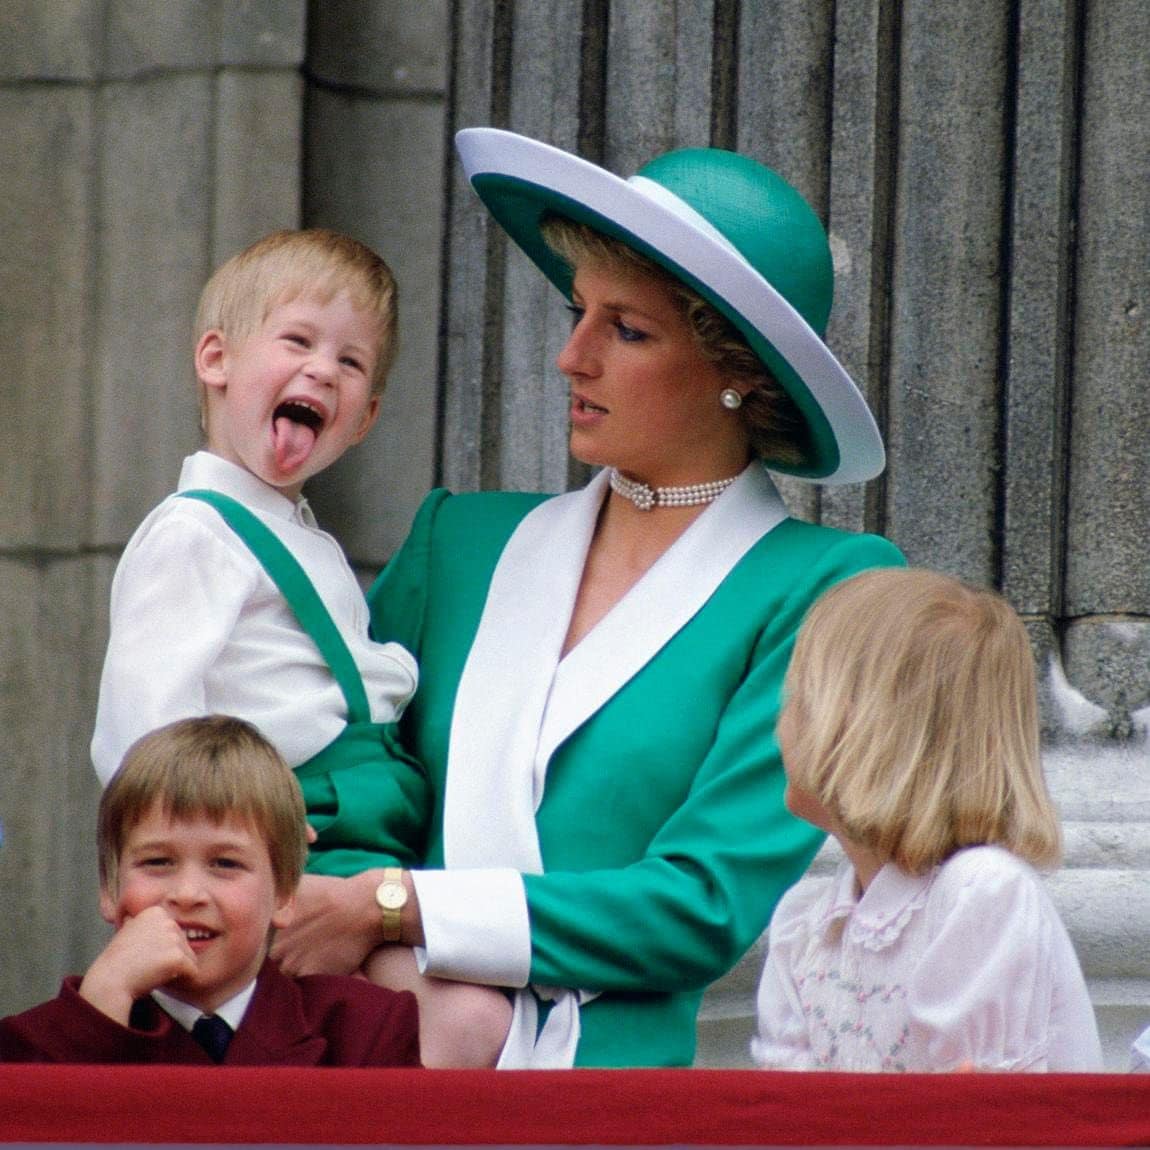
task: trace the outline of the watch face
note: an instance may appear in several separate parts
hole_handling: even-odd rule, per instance
[[[406,904],[407,898],[406,888],[400,883],[382,883],[377,889],[377,902],[384,909],[400,909]]]

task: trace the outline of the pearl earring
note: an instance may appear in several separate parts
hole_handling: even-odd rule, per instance
[[[721,405],[728,410],[734,411],[740,408],[743,402],[743,398],[739,391],[732,387],[726,387],[720,391],[719,397]]]

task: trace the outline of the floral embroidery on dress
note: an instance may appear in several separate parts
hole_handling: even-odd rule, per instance
[[[798,976],[795,983],[808,1024],[812,1056],[817,1068],[873,1067],[886,1071],[904,1072],[908,1067],[903,1057],[910,1034],[909,1026],[904,1022],[893,1037],[876,1031],[873,1019],[883,1014],[904,1015],[907,991],[903,984],[878,982],[867,984],[844,976],[838,968]]]
[[[925,875],[913,876],[887,863],[861,893],[853,868],[845,861],[832,879],[817,878],[782,901],[771,926],[770,947],[758,996],[759,1036],[753,1048],[760,1065],[861,1072],[947,1070],[966,1063],[988,1070],[1101,1069],[1102,1059],[1093,1010],[1074,949],[1036,872],[998,846],[966,848]],[[1020,984],[1021,970],[1035,972]]]

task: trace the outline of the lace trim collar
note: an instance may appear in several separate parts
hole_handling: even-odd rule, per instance
[[[820,917],[820,927],[825,930],[838,923],[850,942],[871,951],[883,950],[897,940],[915,913],[924,906],[938,869],[921,876],[908,875],[889,862],[879,871],[860,899],[856,892],[856,876],[853,866],[847,861],[843,861],[828,891]]]

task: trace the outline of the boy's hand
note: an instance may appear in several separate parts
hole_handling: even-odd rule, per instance
[[[128,1025],[132,1004],[139,998],[181,976],[193,976],[197,968],[196,958],[180,926],[159,906],[150,906],[136,916],[125,918],[116,933],[90,967],[79,988],[79,994],[104,1014],[123,1025]]]

